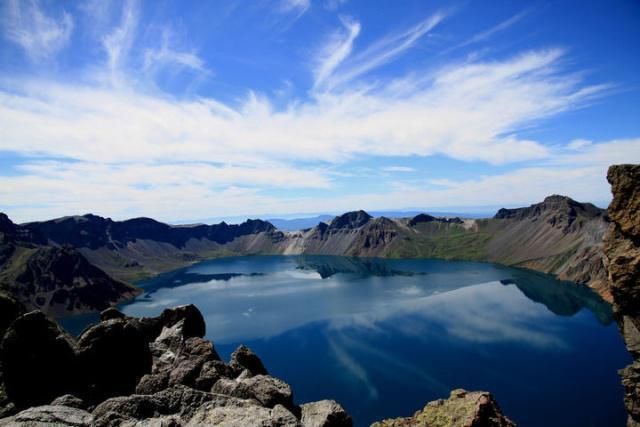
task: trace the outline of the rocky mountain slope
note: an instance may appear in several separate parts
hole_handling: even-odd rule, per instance
[[[620,165],[610,167],[607,178],[612,187],[613,199],[608,210],[611,222],[604,241],[605,262],[608,273],[608,282],[613,299],[614,313],[627,347],[634,359],[633,363],[620,371],[625,392],[625,405],[629,414],[628,426],[640,426],[640,165]]]
[[[258,356],[245,346],[240,346],[232,355],[228,363],[220,359],[212,343],[202,338],[206,328],[202,315],[193,305],[164,310],[157,318],[130,318],[112,308],[101,313],[102,321],[86,329],[77,340],[69,336],[54,322],[39,311],[24,313],[19,305],[14,308],[15,316],[0,332],[0,426],[32,426],[47,425],[70,426],[199,426],[204,425],[239,426],[350,427],[353,420],[337,402],[329,400],[300,404],[296,403],[291,387],[285,382],[270,375]],[[453,427],[471,426],[502,427],[514,425],[500,413],[499,408],[487,393],[456,391],[449,400],[428,404],[426,408],[436,408],[438,418],[450,420],[445,425]],[[382,425],[425,426],[416,415],[417,423],[387,424]]]
[[[12,223],[6,215],[0,214],[0,293],[11,296],[29,308],[38,308],[52,315],[61,315],[71,312],[80,312],[101,310],[111,305],[131,298],[138,294],[139,290],[130,285],[114,279],[106,273],[92,264],[77,250],[68,246],[49,246],[38,243],[42,240],[27,229]]]
[[[375,218],[363,211],[349,212],[312,228],[296,232],[281,232],[270,223],[259,220],[250,220],[238,225],[219,224],[215,225],[172,226],[147,218],[117,221],[92,215],[69,217],[14,226],[17,232],[33,243],[57,248],[71,246],[92,264],[118,280],[129,282],[210,258],[233,255],[264,254],[316,254],[366,257],[433,258],[486,261],[527,268],[557,275],[561,279],[588,284],[610,300],[602,258],[601,241],[608,223],[605,211],[587,203],[580,203],[564,196],[550,196],[540,203],[521,209],[501,209],[492,219],[438,218],[423,213],[410,218]]]
[[[92,263],[120,280],[131,281],[183,266],[198,260],[234,253],[251,253],[268,251],[274,236],[278,234],[271,223],[259,220],[250,220],[238,225],[230,225],[223,223],[212,225],[172,226],[147,218],[137,218],[124,221],[114,221],[108,218],[88,214],[83,216],[66,217],[48,221],[23,224],[21,227],[31,233],[39,243],[57,246],[71,245],[76,248]]]
[[[514,209],[501,209],[492,219],[439,218],[424,214],[404,219],[374,218],[362,211],[348,213],[336,218],[329,224],[321,224],[309,230],[289,234],[287,239],[279,244],[284,253],[291,253],[410,258],[436,258],[487,261],[513,266],[523,267],[557,275],[561,279],[588,284],[608,299],[601,247],[601,242],[608,223],[605,211],[590,204],[580,203],[564,196],[550,196],[542,202],[526,208]]]

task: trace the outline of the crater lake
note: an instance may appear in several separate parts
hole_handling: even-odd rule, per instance
[[[521,426],[623,426],[626,419],[618,370],[631,361],[614,321],[610,305],[583,285],[559,281],[545,274],[485,263],[432,260],[400,260],[318,256],[250,256],[210,260],[137,283],[145,293],[119,308],[130,316],[156,316],[165,308],[193,302],[201,311],[207,324],[207,335],[225,361],[239,344],[245,344],[258,354],[273,375],[291,384],[297,403],[334,398],[353,416],[356,427],[389,417],[410,416],[429,401],[447,397],[454,388],[492,391],[504,413]],[[60,323],[75,335],[90,323],[98,319],[96,314],[63,318]]]

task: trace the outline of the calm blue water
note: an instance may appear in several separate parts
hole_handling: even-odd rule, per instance
[[[490,390],[497,398],[505,413],[522,426],[625,426],[621,384],[616,372],[630,361],[607,304],[586,288],[541,274],[482,263],[427,260],[390,260],[311,256],[235,257],[209,261],[139,283],[147,292],[121,309],[133,316],[154,316],[167,307],[192,302],[200,308],[207,322],[207,337],[213,341],[222,357],[227,358],[240,342],[249,345],[262,359],[271,373],[291,384],[298,402],[334,398],[345,406],[359,426],[387,417],[409,416],[430,400],[446,397],[451,389]],[[63,320],[65,327],[77,333],[96,316],[81,316]]]

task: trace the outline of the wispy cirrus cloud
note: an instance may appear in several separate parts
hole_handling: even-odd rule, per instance
[[[136,32],[138,24],[138,15],[137,2],[134,0],[126,0],[122,9],[121,19],[119,25],[102,38],[102,44],[107,56],[107,66],[109,73],[109,78],[113,84],[121,83],[125,77],[123,69],[126,64],[128,54],[132,47],[136,36]]]
[[[347,33],[340,36],[333,34],[320,50],[319,57],[325,61],[319,60],[321,73],[316,70],[316,82],[315,86],[330,90],[347,83],[391,61],[412,47],[426,34],[438,25],[447,15],[443,12],[437,12],[407,30],[389,34],[377,40],[362,50],[348,58],[351,53],[353,41],[360,31],[360,24],[356,22],[343,20],[343,25],[348,29]],[[319,82],[318,75],[322,77]]]
[[[446,52],[473,44],[482,42],[487,40],[496,34],[510,28],[527,16],[531,11],[527,9],[520,12],[492,27],[488,29],[475,34],[466,40],[446,50]]]
[[[205,74],[211,74],[211,71],[207,69],[204,60],[194,51],[183,50],[173,47],[170,42],[171,36],[169,29],[162,30],[162,41],[160,47],[156,48],[147,48],[144,52],[144,60],[143,69],[148,72],[152,72],[165,66],[175,66],[182,67]]]
[[[40,3],[35,0],[7,0],[4,6],[6,8],[3,23],[5,37],[23,48],[28,57],[35,61],[51,59],[59,51],[68,44],[74,26],[72,17],[64,11],[59,19],[48,15],[44,12]]]
[[[292,13],[296,15],[296,19],[303,15],[311,6],[311,0],[280,0],[279,8],[278,8],[281,13]]]
[[[352,50],[354,41],[359,34],[361,27],[359,22],[355,21],[348,17],[342,17],[341,21],[344,27],[344,31],[340,30],[331,35],[330,39],[325,43],[317,57],[314,72],[315,81],[313,87],[318,87],[324,84],[326,80],[330,77],[335,70],[350,54]]]

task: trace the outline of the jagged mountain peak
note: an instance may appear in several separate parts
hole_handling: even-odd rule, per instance
[[[372,219],[373,217],[363,210],[354,211],[348,212],[334,218],[329,225],[329,229],[352,229],[357,228],[362,226]]]
[[[586,203],[578,202],[567,196],[559,195],[555,194],[547,197],[540,203],[533,204],[528,207],[511,209],[502,208],[495,214],[494,218],[499,219],[519,219],[532,218],[544,215],[560,215],[567,218],[570,224],[576,217],[581,216],[592,218],[604,215],[606,210],[601,209],[590,203]]]

